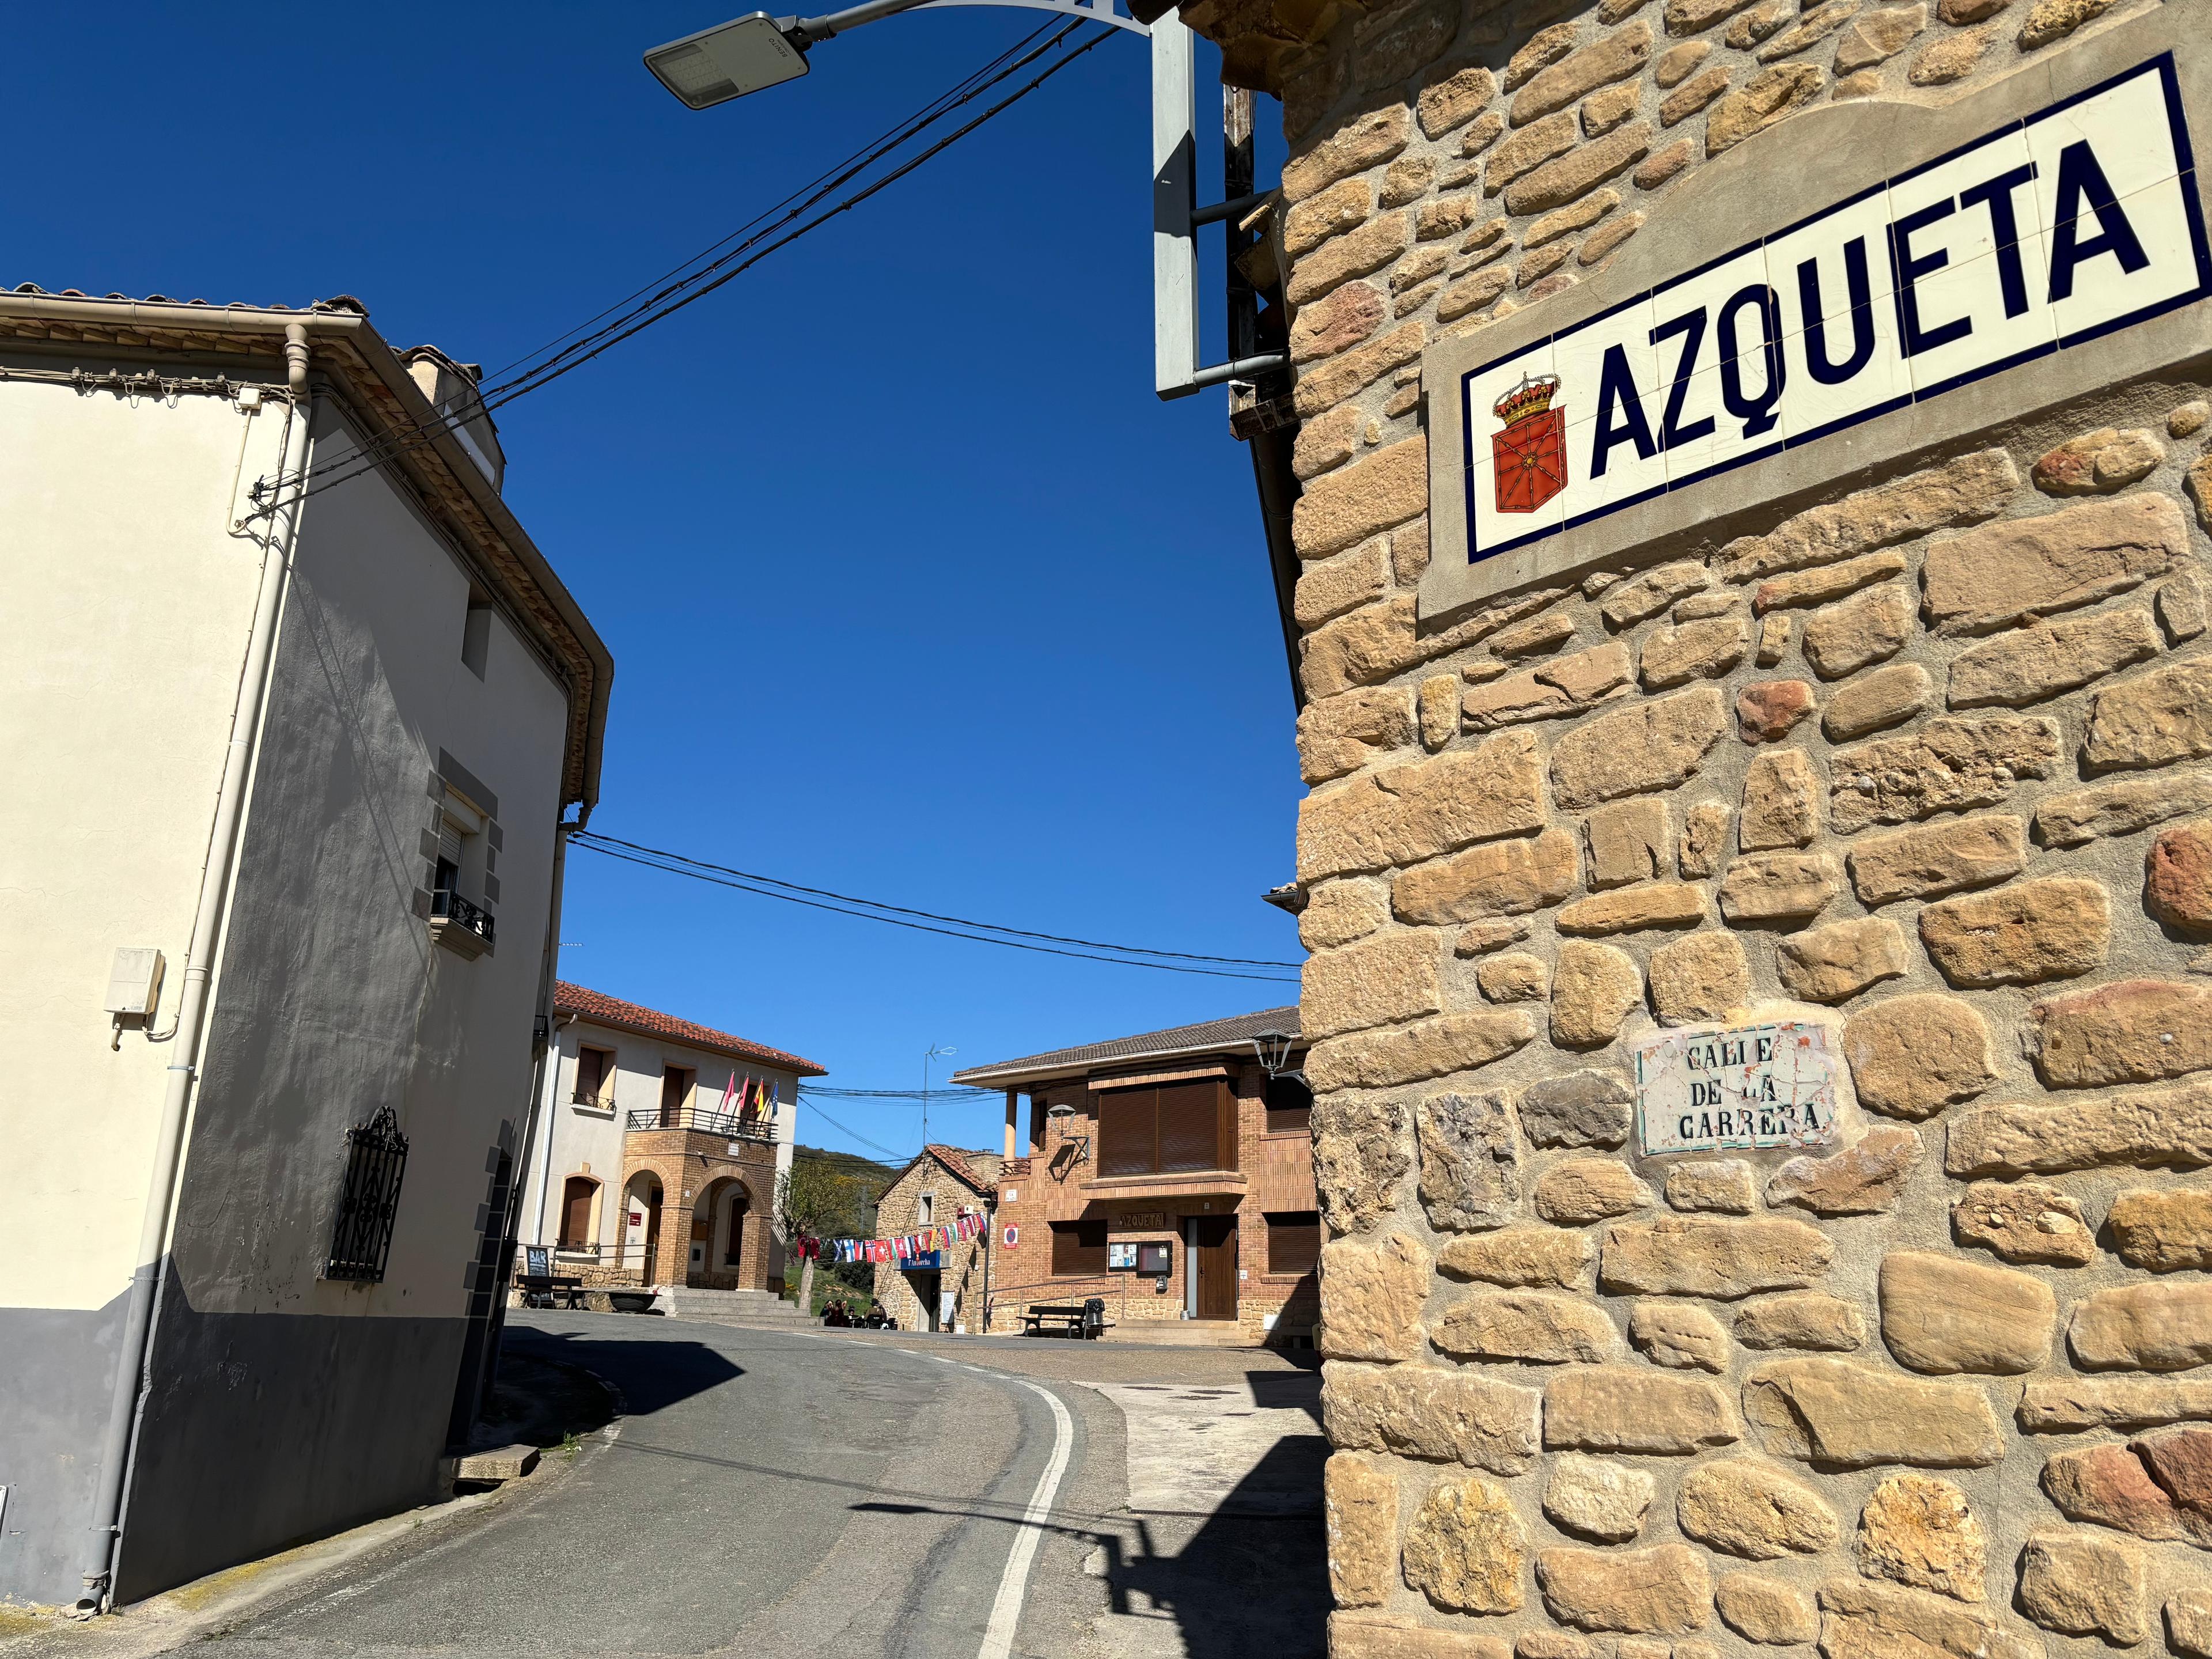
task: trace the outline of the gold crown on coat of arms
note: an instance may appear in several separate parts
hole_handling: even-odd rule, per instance
[[[1555,375],[1526,376],[1501,397],[1492,408],[1496,416],[1509,425],[1529,416],[1547,410],[1560,386],[1560,380]]]

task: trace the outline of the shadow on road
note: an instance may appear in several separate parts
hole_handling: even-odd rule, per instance
[[[622,1391],[626,1414],[633,1418],[649,1415],[744,1375],[744,1369],[704,1343],[677,1339],[641,1340],[576,1332],[510,1327],[505,1337],[519,1352],[545,1360],[580,1366],[609,1381]]]
[[[1250,1371],[1244,1374],[1255,1405],[1262,1408],[1302,1409],[1308,1413],[1318,1426],[1322,1422],[1319,1396],[1311,1376],[1305,1372]],[[1312,1369],[1318,1370],[1318,1361]]]

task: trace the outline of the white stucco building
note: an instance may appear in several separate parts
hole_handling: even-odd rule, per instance
[[[784,1244],[772,1226],[775,1179],[791,1168],[799,1079],[826,1075],[823,1066],[797,1055],[565,981],[556,992],[555,1060],[543,1069],[535,1142],[528,1162],[521,1238],[550,1249],[556,1270],[597,1284],[650,1284],[713,1290],[781,1290]]]
[[[432,1496],[440,1455],[471,1419],[495,1330],[501,1256],[552,995],[564,814],[593,804],[612,666],[605,647],[500,496],[503,456],[471,371],[430,349],[394,352],[350,299],[296,311],[0,292],[0,556],[12,617],[0,741],[0,1036],[15,1065],[0,1121],[0,1599],[125,1601]]]

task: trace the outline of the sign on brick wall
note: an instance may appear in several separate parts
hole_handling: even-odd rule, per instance
[[[1778,1022],[1725,1030],[1663,1032],[1638,1044],[1636,1054],[1637,1104],[1642,1149],[1648,1155],[1734,1148],[1826,1146],[1835,1140],[1836,1068],[1826,1026],[1798,1022]]]
[[[1868,452],[1979,429],[2009,406],[2024,411],[2109,381],[2130,353],[2172,359],[2152,325],[2212,297],[2212,258],[2186,109],[2204,100],[2202,70],[2164,52],[2073,90],[2006,83],[1940,112],[1843,106],[1792,125],[1800,140],[1729,158],[1692,185],[1716,192],[1679,213],[1666,239],[1632,243],[1619,270],[1489,329],[1431,346],[1423,372],[1443,405],[1431,442],[1431,502],[1440,557],[1422,592],[1423,615],[1585,565],[1865,464]]]

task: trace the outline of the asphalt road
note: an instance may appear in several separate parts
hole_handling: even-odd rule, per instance
[[[449,1506],[337,1566],[315,1570],[212,1619],[175,1607],[51,1631],[9,1655],[125,1659],[181,1651],[211,1659],[386,1659],[602,1655],[832,1656],[843,1659],[1297,1659],[1318,1655],[1326,1592],[1317,1516],[1285,1517],[1231,1504],[1224,1514],[1133,1515],[1127,1508],[1133,1439],[1106,1394],[1054,1376],[1040,1345],[996,1354],[982,1344],[898,1343],[655,1318],[518,1311],[507,1327],[511,1352],[589,1370],[620,1392],[620,1419],[485,1503]],[[1262,1363],[1251,1371],[1251,1400],[1315,1381]],[[1121,1368],[1101,1346],[1072,1344],[1068,1360],[1091,1370]],[[1264,1495],[1282,1484],[1280,1471],[1249,1483]],[[1239,1376],[1226,1354],[1207,1363],[1225,1377]]]

